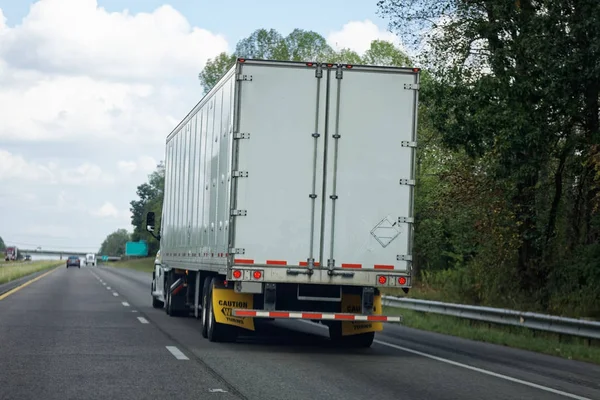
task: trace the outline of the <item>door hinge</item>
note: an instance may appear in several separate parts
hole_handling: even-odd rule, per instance
[[[315,77],[318,78],[322,78],[323,76],[323,70],[321,64],[318,64],[315,71]]]
[[[251,75],[242,74],[238,74],[237,77],[237,81],[251,81],[253,80],[253,76]]]
[[[243,248],[229,248],[229,250],[228,254],[245,254],[245,249]]]
[[[243,133],[241,133],[237,132],[239,133],[234,133],[233,136],[234,139],[249,139],[250,137],[250,133],[241,132]]]
[[[239,210],[233,209],[235,210],[231,210],[231,216],[246,216],[247,214],[247,210]]]
[[[249,175],[248,171],[233,171],[232,176],[233,177],[248,177]]]
[[[410,217],[399,217],[398,219],[398,223],[408,223],[410,224],[414,223],[414,218]]]
[[[341,65],[338,65],[336,71],[336,79],[342,79],[343,77],[343,70]]]
[[[417,147],[417,142],[415,141],[401,141],[401,147],[413,147],[413,148]]]
[[[412,255],[397,255],[397,261],[406,261],[411,262],[413,260]]]
[[[419,84],[413,83],[405,83],[404,85],[404,89],[407,90],[419,90],[420,86]]]
[[[400,179],[399,184],[402,185],[409,185],[414,186],[416,182],[414,181],[416,180],[408,179]]]

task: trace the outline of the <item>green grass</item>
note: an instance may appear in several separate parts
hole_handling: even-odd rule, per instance
[[[560,336],[556,334],[530,330],[526,328],[491,324],[448,316],[389,307],[384,307],[384,312],[388,315],[400,315],[404,317],[403,325],[414,328],[429,331],[490,343],[547,354],[570,359],[600,364],[600,347],[597,342],[589,344],[587,340],[582,338]]]
[[[125,268],[132,269],[140,271],[152,273],[154,269],[154,263],[155,257],[146,257],[144,258],[140,258],[124,260],[109,263],[107,265],[116,267],[121,268]]]
[[[46,270],[62,265],[65,261],[49,260],[44,261],[18,262],[0,263],[0,284],[6,283],[25,276],[38,272]]]

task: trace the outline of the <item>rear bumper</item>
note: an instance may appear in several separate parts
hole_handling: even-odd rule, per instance
[[[253,318],[288,319],[317,320],[342,321],[357,321],[380,322],[402,322],[403,318],[400,316],[367,315],[344,313],[327,313],[311,312],[289,311],[265,311],[261,310],[233,309],[233,316],[244,318],[246,317]]]

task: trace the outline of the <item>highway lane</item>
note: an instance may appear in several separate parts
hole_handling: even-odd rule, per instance
[[[67,268],[62,267],[0,301],[0,399],[33,399],[37,400],[68,399],[112,399],[187,398],[242,399],[210,369],[190,360],[178,360],[166,347],[175,345],[173,341],[150,324],[144,324],[138,318],[140,314],[133,306],[125,307],[116,286],[109,290],[98,281],[88,268]],[[164,371],[185,381],[159,379]],[[211,392],[220,389],[228,392]]]
[[[216,372],[249,399],[364,399],[368,398],[389,399],[521,399],[600,399],[600,367],[594,365],[416,330],[400,326],[388,325],[383,333],[377,335],[377,343],[369,350],[351,350],[337,349],[329,345],[326,328],[301,321],[288,321],[269,324],[258,335],[245,337],[236,344],[214,344],[200,337],[200,322],[192,318],[173,318],[150,306],[150,274],[130,270],[104,267],[93,270],[102,280],[118,288],[128,300],[160,331],[177,341],[179,347]]]

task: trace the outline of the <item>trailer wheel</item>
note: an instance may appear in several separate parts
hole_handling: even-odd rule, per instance
[[[334,344],[352,348],[368,348],[372,346],[374,340],[375,332],[369,332],[360,334],[344,336],[342,334],[342,327],[341,322],[335,322],[329,326],[329,335],[331,340]]]
[[[212,299],[213,289],[218,283],[219,279],[215,277],[211,279],[209,290],[207,313],[207,318],[208,322],[207,331],[208,340],[212,342],[231,342],[236,340],[237,336],[237,331],[235,327],[229,325],[217,323],[215,319],[213,303]]]
[[[210,290],[212,282],[212,277],[206,277],[203,282],[202,299],[201,319],[202,325],[202,329],[201,333],[204,338],[208,338],[208,333],[207,329],[208,325],[208,313],[209,301],[211,292]]]

